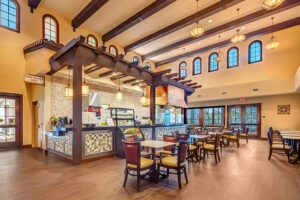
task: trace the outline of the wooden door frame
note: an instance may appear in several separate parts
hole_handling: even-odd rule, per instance
[[[8,93],[0,92],[0,96],[16,98],[18,98],[19,103],[18,107],[16,104],[16,108],[18,115],[19,113],[19,128],[18,132],[19,138],[16,138],[17,144],[17,148],[21,148],[23,144],[23,95],[21,94],[12,93]]]

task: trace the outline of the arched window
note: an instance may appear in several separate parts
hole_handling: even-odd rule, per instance
[[[43,37],[47,39],[56,43],[59,43],[59,25],[57,20],[52,16],[48,14],[47,14],[43,16]]]
[[[19,21],[20,15],[20,8],[18,2],[15,0],[0,0],[0,26],[13,31],[20,32],[20,19]]]
[[[186,77],[187,75],[187,71],[186,66],[187,68],[187,63],[184,61],[182,61],[179,65],[179,77],[182,78]]]
[[[248,48],[248,52],[249,56],[248,61],[249,64],[258,62],[262,61],[262,42],[258,40],[251,42]]]
[[[237,67],[239,64],[239,52],[237,47],[231,47],[227,52],[227,67],[229,68],[233,67]]]
[[[92,46],[94,47],[98,47],[98,42],[96,37],[92,35],[88,35],[87,38],[87,43]]]
[[[148,62],[147,61],[144,68],[148,70],[152,69],[151,68],[151,64]]]
[[[110,45],[109,48],[109,53],[115,56],[119,55],[118,54],[118,51],[116,47],[114,45]]]
[[[139,58],[136,56],[133,57],[133,62],[135,63],[139,63]]]
[[[209,72],[216,71],[218,71],[219,65],[219,64],[216,60],[217,56],[218,58],[218,53],[214,52],[210,54],[209,59]]]
[[[193,75],[201,74],[202,68],[201,70],[202,62],[200,57],[198,57],[194,59],[193,62]]]

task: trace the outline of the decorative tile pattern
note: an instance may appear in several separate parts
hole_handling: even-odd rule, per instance
[[[85,156],[91,157],[89,156],[97,156],[97,154],[112,152],[113,150],[113,135],[112,131],[108,130],[100,130],[96,131],[84,131],[83,134],[84,150],[83,154],[85,158]]]
[[[68,133],[65,137],[65,154],[69,156],[72,156],[72,138],[73,140],[72,136],[72,132],[68,132]]]
[[[54,150],[55,149],[54,145],[55,147],[55,138],[48,136],[47,137],[47,148],[50,149]]]
[[[155,128],[156,140],[158,140],[162,141],[163,139],[163,135],[172,135],[172,132],[178,131],[181,135],[182,134],[186,133],[186,127],[184,126],[176,126],[172,127],[157,127]]]
[[[145,137],[145,140],[151,140],[152,138],[152,128],[140,128]]]
[[[64,139],[62,138],[56,138],[55,140],[55,144],[54,144],[55,146],[54,150],[56,151],[64,154]]]

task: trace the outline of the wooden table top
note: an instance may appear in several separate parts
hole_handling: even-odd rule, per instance
[[[282,135],[282,138],[285,139],[298,140],[300,140],[300,135]]]
[[[210,137],[209,135],[191,135],[188,137],[195,139],[204,139]]]
[[[141,141],[141,146],[145,147],[154,148],[162,148],[164,147],[176,145],[176,143],[162,141],[152,140],[147,140],[145,141]]]

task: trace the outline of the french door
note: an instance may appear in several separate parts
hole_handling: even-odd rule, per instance
[[[21,111],[20,102],[20,96],[10,95],[1,95],[0,93],[0,149],[16,148],[20,147],[21,142],[20,129],[21,131],[20,115]]]
[[[231,105],[227,107],[228,111],[227,121],[230,128],[235,127],[240,127],[244,132],[247,126],[249,129],[249,136],[255,137],[259,137],[260,139],[261,131],[261,104],[249,104],[245,105]]]

